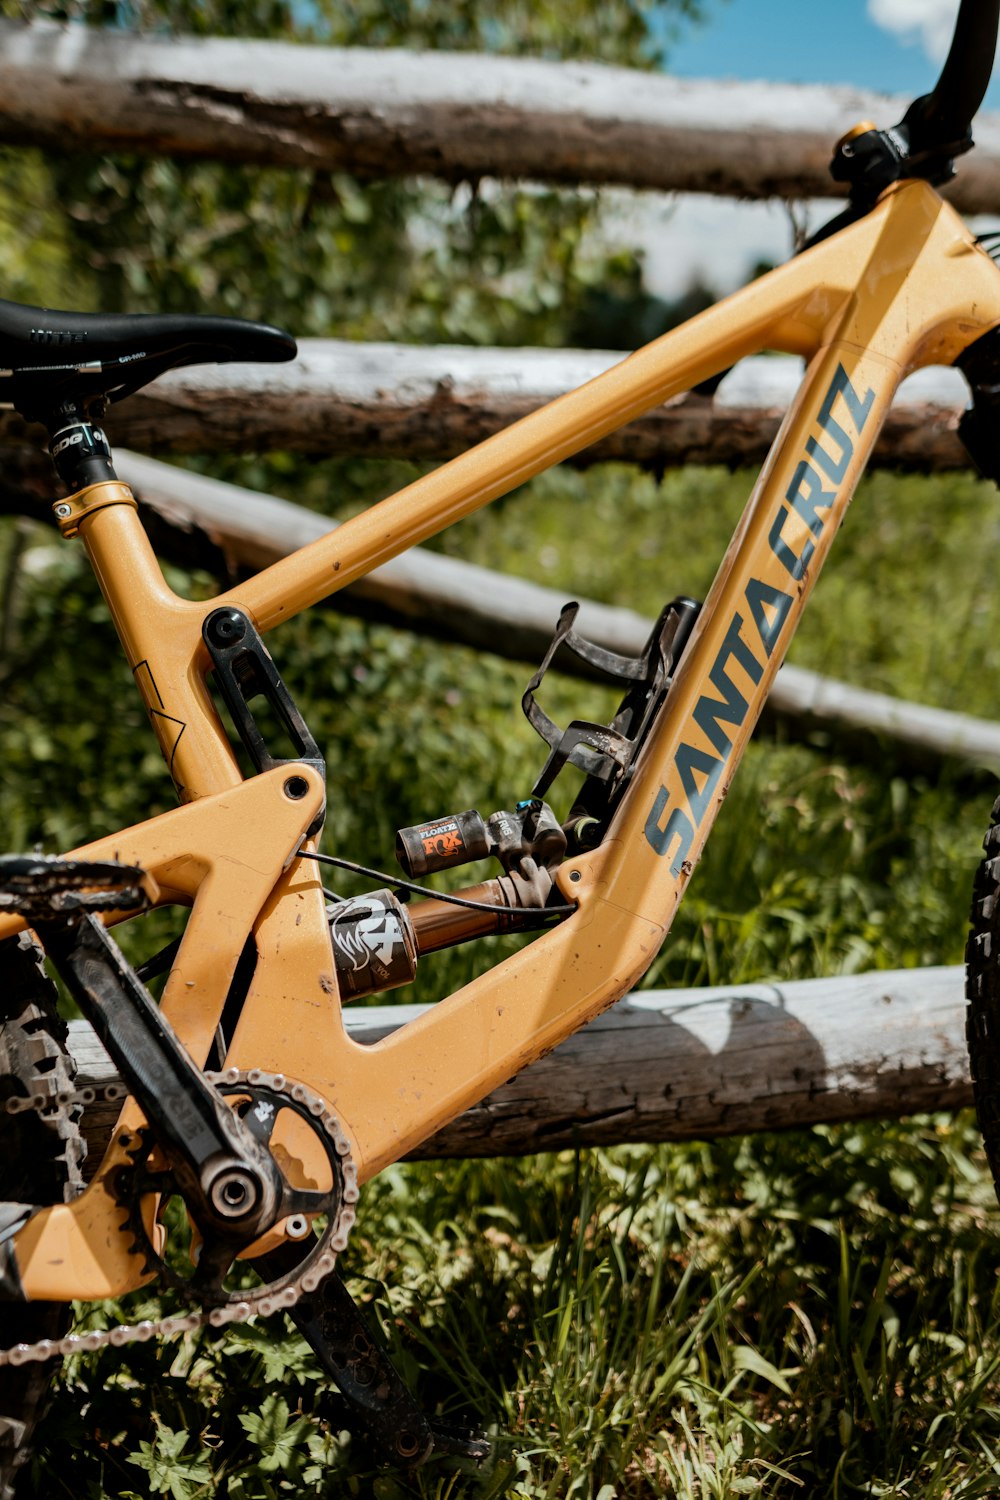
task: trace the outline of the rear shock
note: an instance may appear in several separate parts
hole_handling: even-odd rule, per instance
[[[331,903],[327,908],[341,997],[348,1001],[413,982],[420,956],[484,936],[536,929],[556,914],[547,908],[554,889],[554,874],[566,853],[566,836],[550,806],[534,797],[484,819],[475,809],[442,817],[398,831],[395,852],[410,885],[413,876],[422,876],[487,858],[496,858],[504,868],[504,875],[447,895],[405,903],[388,887],[348,900]]]

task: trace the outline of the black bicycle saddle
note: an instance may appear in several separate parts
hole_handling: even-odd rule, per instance
[[[12,406],[27,419],[46,420],[60,408],[71,405],[85,411],[97,400],[117,401],[141,388],[165,370],[191,364],[245,361],[278,362],[295,358],[296,343],[289,335],[271,326],[239,319],[201,315],[86,314],[45,309],[0,300],[0,403]]]

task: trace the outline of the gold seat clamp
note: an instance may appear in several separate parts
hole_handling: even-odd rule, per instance
[[[73,495],[53,505],[53,511],[62,535],[67,538],[75,536],[83,519],[91,513],[111,505],[126,504],[137,510],[137,502],[128,485],[115,481],[103,481],[87,487]]]

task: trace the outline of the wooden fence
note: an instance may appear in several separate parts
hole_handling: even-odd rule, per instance
[[[583,185],[616,184],[648,189],[720,193],[743,198],[833,196],[839,192],[826,172],[835,140],[861,118],[893,125],[909,102],[852,89],[695,81],[607,66],[464,54],[308,47],[269,42],[141,36],[40,22],[0,22],[0,140],[59,149],[119,150],[301,167],[373,177],[425,174],[456,183],[491,176]],[[984,115],[977,122],[978,150],[964,164],[951,193],[963,212],[994,211],[1000,204],[1000,120]]]
[[[424,173],[454,182],[487,176],[763,197],[835,193],[827,168],[833,140],[859,118],[896,121],[906,101],[855,90],[695,81],[619,68],[486,56],[308,47],[269,42],[138,36],[74,25],[0,20],[0,141],[59,150],[123,150],[351,172],[363,177]],[[421,458],[449,457],[603,368],[621,355],[576,351],[435,349],[309,341],[294,370],[177,371],[115,413],[115,439],[163,451],[275,445],[312,452],[391,453]],[[685,462],[760,463],[782,415],[759,367],[739,401],[688,396],[669,402],[581,455],[582,462],[622,458],[656,467]],[[961,396],[943,402],[907,401],[896,406],[872,461],[925,472],[968,463],[954,430]],[[1000,116],[977,120],[977,147],[950,190],[959,208],[981,211],[1000,206]],[[10,448],[11,422],[0,423],[0,442]]]
[[[137,38],[71,26],[0,21],[0,141],[66,150],[124,150],[352,172],[360,178],[422,172],[452,182],[488,176],[752,196],[830,194],[826,166],[834,138],[859,117],[896,121],[903,103],[844,90],[705,84],[605,68],[494,58],[326,50],[221,40]],[[464,1116],[423,1149],[430,1155],[498,1154],[600,1142],[667,1139],[958,1105],[969,1101],[958,970],[926,970],[803,983],[633,996]],[[172,451],[279,444],[304,451],[393,452],[424,458],[454,453],[608,365],[617,353],[419,350],[308,340],[296,368],[177,371],[122,407],[115,437]],[[649,462],[759,462],[778,425],[787,365],[753,361],[714,397],[674,400],[585,456]],[[257,567],[327,522],[282,511],[266,496],[250,505],[211,480],[177,481],[177,471],[125,453],[121,467],[166,532],[210,543],[228,568]],[[811,679],[786,667],[771,699],[794,717],[832,710],[842,721],[897,729],[911,708],[924,719],[916,737],[996,766],[998,729]],[[961,398],[952,384],[898,402],[876,459],[926,471],[964,463],[954,430]],[[956,206],[974,212],[1000,207],[1000,122],[987,117],[976,125],[980,146],[952,189]],[[433,591],[414,594],[412,561],[402,558],[364,583],[369,607],[439,629]],[[4,418],[0,430],[6,458],[0,494],[7,509],[40,492],[43,482],[16,420]],[[636,650],[646,626],[634,614],[594,606],[587,629],[618,649]],[[509,579],[511,612],[530,632],[550,628],[555,599],[545,591]],[[459,578],[448,558],[444,565],[453,635],[456,590],[470,597],[465,636],[481,636],[483,579]],[[352,1034],[372,1042],[411,1017],[405,1006],[348,1014]],[[72,1038],[85,1077],[107,1078],[108,1061],[79,1023]],[[506,585],[489,574],[490,621]]]
[[[423,460],[451,457],[624,359],[619,351],[432,347],[304,339],[294,364],[201,366],[173,371],[111,411],[107,425],[114,442],[158,453],[262,450],[275,447],[312,454],[391,455]],[[658,470],[688,462],[757,467],[765,457],[801,375],[801,363],[791,358],[762,356],[741,362],[713,397],[685,394],[653,408],[637,421],[584,450],[573,462],[627,461]],[[874,451],[872,465],[924,473],[966,468],[970,461],[956,429],[968,391],[958,371],[924,370],[901,390]],[[0,447],[10,447],[24,431],[12,414],[0,413]],[[48,474],[47,460],[38,457],[39,476]]]

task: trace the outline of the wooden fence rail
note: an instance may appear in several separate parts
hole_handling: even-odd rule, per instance
[[[396,624],[535,665],[541,660],[567,594],[420,548],[413,548],[350,587],[342,605]],[[170,546],[171,533],[184,543],[184,561],[217,569],[222,558],[232,571],[255,571],[328,532],[336,523],[292,503],[196,475],[126,451],[119,453],[117,470],[136,492],[146,513],[164,529],[159,538]],[[797,736],[832,730],[840,743],[857,735],[893,740],[899,754],[917,764],[935,766],[942,756],[954,756],[980,768],[1000,769],[1000,724],[858,688],[798,667],[785,664],[772,687],[765,714]],[[639,655],[653,623],[632,610],[583,599],[577,626],[585,635],[621,655]],[[579,661],[568,653],[558,664],[566,671],[581,672]],[[198,554],[199,538],[211,551]]]
[[[559,395],[586,382],[626,357],[625,351],[489,349],[454,346],[421,347],[304,338],[294,364],[205,366],[173,371],[111,411],[106,425],[113,441],[151,452],[210,452],[276,448],[311,453],[442,459],[457,454]],[[686,394],[651,409],[642,418],[586,449],[574,462],[629,461],[657,469],[687,463],[757,466],[763,461],[801,377],[801,364],[792,358],[761,356],[738,365],[713,398]],[[872,458],[873,465],[924,473],[970,467],[970,459],[955,430],[968,390],[957,371],[929,369],[909,381],[892,408]],[[0,413],[0,445],[13,441],[23,426],[10,413]]]
[[[899,120],[907,102],[853,89],[697,81],[597,65],[402,50],[333,49],[251,41],[140,36],[44,22],[0,21],[0,140],[55,149],[113,150],[346,171],[365,178],[423,173],[452,182],[495,176],[580,185],[618,184],[669,191],[710,192],[748,198],[830,196],[837,191],[826,171],[835,140],[861,118],[889,125]],[[1000,121],[988,115],[977,120],[978,150],[963,165],[951,195],[962,211],[983,212],[1000,207]]]
[[[795,982],[757,984],[698,990],[640,992],[625,999],[452,1123],[413,1154],[424,1157],[461,1157],[521,1154],[564,1147],[690,1139],[961,1107],[972,1101],[964,1032],[963,971],[959,968],[930,968]],[[353,1040],[374,1044],[427,1007],[392,1005],[343,1013]],[[70,1024],[70,1044],[84,1083],[106,1083],[116,1077],[112,1066],[86,1021]],[[118,1111],[95,1104],[85,1116],[85,1129],[98,1157]]]

